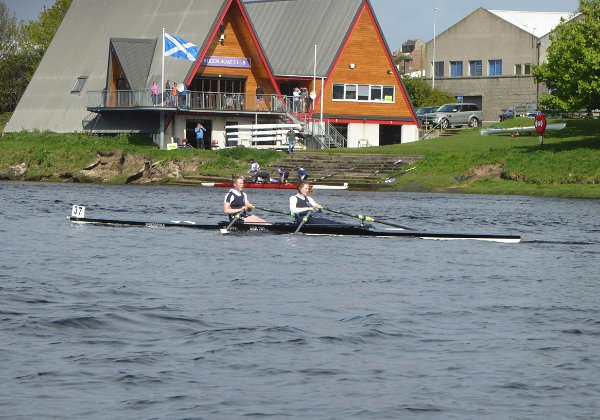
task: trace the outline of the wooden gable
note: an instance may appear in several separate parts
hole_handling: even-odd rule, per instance
[[[326,81],[323,101],[324,117],[331,118],[369,120],[404,122],[416,123],[411,106],[388,51],[387,47],[381,35],[373,13],[366,1],[354,24]],[[350,100],[333,100],[333,84],[344,84],[394,86],[394,102],[382,102]],[[317,102],[315,112],[319,110],[321,103]]]
[[[241,78],[246,79],[246,93],[255,94],[256,87],[260,84],[265,94],[279,94],[278,89],[263,53],[253,32],[239,0],[232,0],[221,19],[217,24],[210,40],[205,46],[204,51],[200,56],[195,68],[190,77],[190,82],[194,77]],[[209,59],[218,60],[218,58],[250,59],[250,68],[223,66],[210,66],[203,64],[203,59]]]

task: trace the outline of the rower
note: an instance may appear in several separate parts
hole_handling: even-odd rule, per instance
[[[225,214],[229,216],[229,220],[232,221],[239,213],[240,215],[239,219],[244,223],[261,224],[270,224],[263,219],[255,215],[248,214],[252,209],[254,207],[247,197],[246,193],[243,192],[244,184],[244,178],[239,175],[232,175],[232,187],[225,196],[223,209]]]
[[[290,211],[298,223],[302,222],[304,217],[307,216],[311,218],[306,223],[314,225],[315,224],[339,224],[336,222],[327,218],[311,216],[315,213],[321,212],[322,206],[315,201],[310,195],[312,189],[311,184],[307,181],[301,180],[298,184],[298,193],[290,198],[289,202],[290,204]]]

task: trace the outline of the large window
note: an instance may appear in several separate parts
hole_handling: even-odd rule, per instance
[[[332,98],[335,101],[349,101],[372,102],[395,102],[395,87],[393,86],[357,84],[334,84]]]
[[[434,71],[435,77],[444,77],[444,61],[434,62]]]
[[[461,61],[451,61],[450,64],[450,76],[453,77],[462,77],[463,75],[463,62]]]
[[[482,76],[482,61],[480,60],[471,60],[473,61],[469,61],[469,75],[473,77],[478,77]]]
[[[489,60],[488,63],[489,69],[489,73],[488,71],[489,76],[501,76],[502,74],[502,60]]]

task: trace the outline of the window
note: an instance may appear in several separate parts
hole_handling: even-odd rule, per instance
[[[362,84],[333,84],[333,90],[332,99],[338,101],[353,101],[376,102],[395,102],[395,87],[393,86],[372,85]]]
[[[502,74],[502,60],[490,60],[488,61],[489,71],[489,76],[501,76]]]
[[[76,93],[80,93],[87,80],[88,76],[81,76],[79,77],[78,77],[76,82],[70,93],[72,94]]]
[[[369,85],[358,85],[358,100],[361,101],[369,101],[370,87]]]
[[[469,61],[469,75],[473,77],[478,77],[482,76],[482,61],[480,60],[476,60],[472,61]]]
[[[341,84],[334,84],[333,87],[333,100],[343,100],[344,98],[344,91],[345,85]]]
[[[345,85],[346,90],[345,95],[345,99],[350,100],[355,100],[356,98],[356,93],[357,89],[356,85],[352,84],[353,85]]]
[[[371,101],[381,101],[382,99],[382,87],[380,86],[371,86]]]
[[[438,62],[435,62],[434,65],[434,71],[435,77],[444,77],[444,62],[442,61]]]
[[[462,77],[463,75],[463,62],[461,61],[451,61],[450,64],[450,77]]]
[[[530,63],[526,63],[524,64],[516,64],[515,67],[515,75],[531,75],[531,65]]]

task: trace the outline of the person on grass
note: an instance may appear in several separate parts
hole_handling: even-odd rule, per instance
[[[232,175],[232,187],[225,196],[223,210],[226,215],[228,215],[230,221],[234,219],[238,213],[240,216],[239,220],[243,223],[260,224],[269,224],[265,220],[255,215],[248,214],[254,206],[252,204],[248,199],[247,195],[243,192],[244,184],[244,178],[239,175]]]

